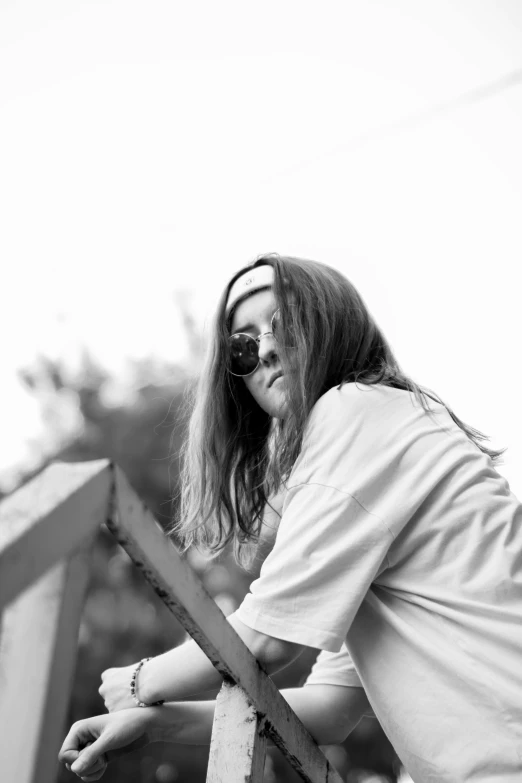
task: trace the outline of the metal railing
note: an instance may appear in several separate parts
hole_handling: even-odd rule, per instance
[[[67,709],[76,656],[79,623],[88,582],[90,550],[99,526],[105,523],[153,588],[223,676],[223,685],[217,698],[207,774],[210,783],[262,782],[267,738],[276,744],[302,779],[311,783],[341,783],[341,779],[199,581],[131,487],[120,469],[105,459],[81,463],[55,463],[0,504],[0,766],[3,783],[54,783],[57,772],[57,754],[64,736]]]

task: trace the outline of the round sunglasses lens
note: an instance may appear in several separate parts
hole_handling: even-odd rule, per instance
[[[259,362],[258,346],[255,340],[250,336],[243,334],[234,334],[229,339],[229,368],[232,373],[236,375],[247,375],[253,372],[256,368]]]

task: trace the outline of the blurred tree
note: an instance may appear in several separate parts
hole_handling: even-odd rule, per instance
[[[59,363],[44,359],[21,373],[22,381],[36,394],[45,389],[42,400],[51,427],[60,427],[61,405],[76,406],[74,433],[64,445],[63,433],[57,442],[62,444],[52,456],[48,454],[39,470],[52,459],[79,461],[108,457],[121,467],[136,491],[165,528],[170,524],[173,498],[178,488],[178,454],[185,426],[184,399],[194,380],[181,368],[144,361],[134,364],[132,384],[122,387],[85,351],[81,374],[71,377]],[[98,693],[101,672],[110,666],[127,665],[145,656],[157,654],[178,644],[186,638],[185,633],[106,530],[102,530],[93,546],[91,584],[80,628],[78,664],[67,723],[105,711]],[[208,749],[163,745],[145,748],[111,764],[104,776],[106,783],[125,780],[131,783],[204,782]],[[342,748],[327,748],[331,758],[351,783],[367,780],[394,781],[398,761],[376,720],[364,719]],[[191,552],[188,557],[209,591],[226,614],[238,607],[255,574],[247,574],[237,568],[228,552],[212,563],[197,552]],[[316,651],[310,650],[273,679],[279,687],[294,686],[303,682],[316,656]],[[266,782],[293,781],[298,779],[276,749],[270,749],[266,770]],[[57,783],[73,780],[72,774],[61,768]]]

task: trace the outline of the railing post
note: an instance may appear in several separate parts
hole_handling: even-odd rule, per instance
[[[218,698],[207,780],[211,783],[261,783],[268,735],[305,782],[312,783],[341,783],[341,778],[322,753],[201,584],[119,470],[103,459],[91,463],[55,464],[1,503],[0,513],[0,635],[0,779],[18,783],[51,783],[55,780],[56,756],[64,731],[64,721],[76,657],[77,632],[88,576],[88,550],[98,527],[104,521],[167,606],[211,660],[226,682]]]
[[[11,603],[5,610],[2,617],[0,644],[0,741],[1,779],[13,783],[54,783],[58,766],[57,754],[64,735],[66,714],[77,654],[78,630],[89,573],[89,553],[85,550],[55,566]]]
[[[264,721],[257,713],[242,688],[225,680],[217,698],[206,781],[210,783],[262,783],[266,751],[266,737],[264,733]]]

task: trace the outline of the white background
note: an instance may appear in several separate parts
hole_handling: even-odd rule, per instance
[[[522,497],[521,350],[519,271],[522,253],[522,5],[515,0],[363,0],[356,2],[156,2],[57,0],[18,2],[3,0],[0,10],[0,261],[2,268],[0,311],[2,388],[0,474],[12,477],[13,466],[28,463],[47,431],[38,406],[17,380],[16,369],[30,364],[38,354],[60,358],[74,373],[83,343],[116,377],[123,376],[127,358],[149,356],[185,362],[187,352],[175,297],[188,301],[202,326],[229,274],[264,251],[306,256],[337,266],[357,285],[406,370],[417,381],[435,389],[465,421],[493,436],[494,445],[509,447],[502,470],[516,493]]]

